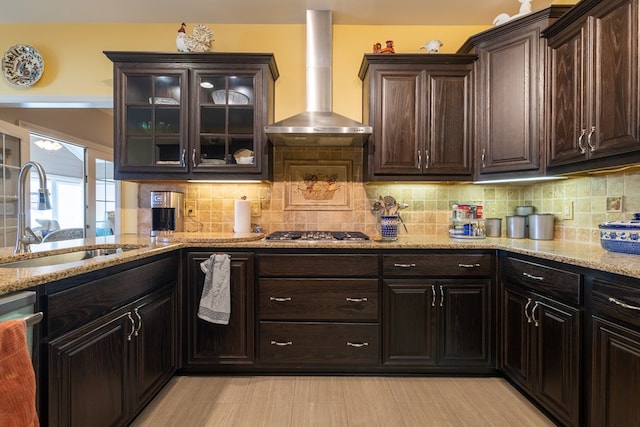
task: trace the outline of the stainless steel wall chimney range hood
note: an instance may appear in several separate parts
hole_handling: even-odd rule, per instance
[[[363,124],[331,111],[332,105],[332,20],[331,11],[321,10],[307,10],[306,21],[306,112],[293,116],[265,127],[265,132],[272,143],[277,146],[300,146],[304,147],[323,146],[363,146],[372,132],[372,128]]]

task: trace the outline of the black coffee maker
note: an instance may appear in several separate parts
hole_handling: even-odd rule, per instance
[[[170,191],[151,191],[150,195],[151,199],[152,223],[152,231],[170,232],[175,231],[183,231],[183,210],[184,206],[183,199],[183,193]]]

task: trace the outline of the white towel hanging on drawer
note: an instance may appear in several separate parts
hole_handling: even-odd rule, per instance
[[[204,284],[198,312],[198,317],[208,322],[225,325],[229,323],[230,315],[230,256],[227,254],[212,254],[210,258],[200,264],[200,268],[205,274]]]

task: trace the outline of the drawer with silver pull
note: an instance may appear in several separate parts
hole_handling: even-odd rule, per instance
[[[572,304],[581,304],[582,294],[582,275],[574,272],[558,269],[550,266],[544,265],[513,257],[505,257],[500,268],[502,281],[506,281],[526,287],[532,290],[541,292],[548,296],[558,298]]]
[[[593,313],[597,315],[603,315],[640,327],[640,290],[637,285],[609,281],[598,278],[594,278],[592,286],[592,299]]]
[[[314,365],[324,366],[329,365],[377,365],[379,361],[379,325],[358,323],[268,322],[262,321],[259,326],[259,360],[261,364]]]
[[[259,318],[263,320],[326,320],[377,321],[379,316],[378,303],[378,279],[272,279],[260,278],[259,283]]]
[[[484,253],[459,253],[446,254],[440,253],[434,254],[387,254],[383,255],[383,275],[386,277],[409,276],[407,277],[424,276],[439,276],[443,277],[452,276],[490,276],[493,272],[494,257],[490,254]]]

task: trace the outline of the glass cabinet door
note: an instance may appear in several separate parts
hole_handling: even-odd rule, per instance
[[[255,74],[246,75],[238,74],[222,74],[200,71],[195,71],[195,78],[199,115],[194,121],[194,137],[199,142],[192,149],[193,172],[207,172],[214,168],[226,170],[230,172],[255,169],[259,158],[256,154],[255,134],[256,110],[255,106],[256,92]]]
[[[148,167],[152,170],[186,170],[186,140],[187,136],[186,111],[186,90],[187,76],[186,71],[150,71],[133,72],[125,71],[123,78],[124,82],[123,111],[125,125],[122,130],[122,147],[119,153],[120,169],[125,170],[129,167],[138,171]]]

